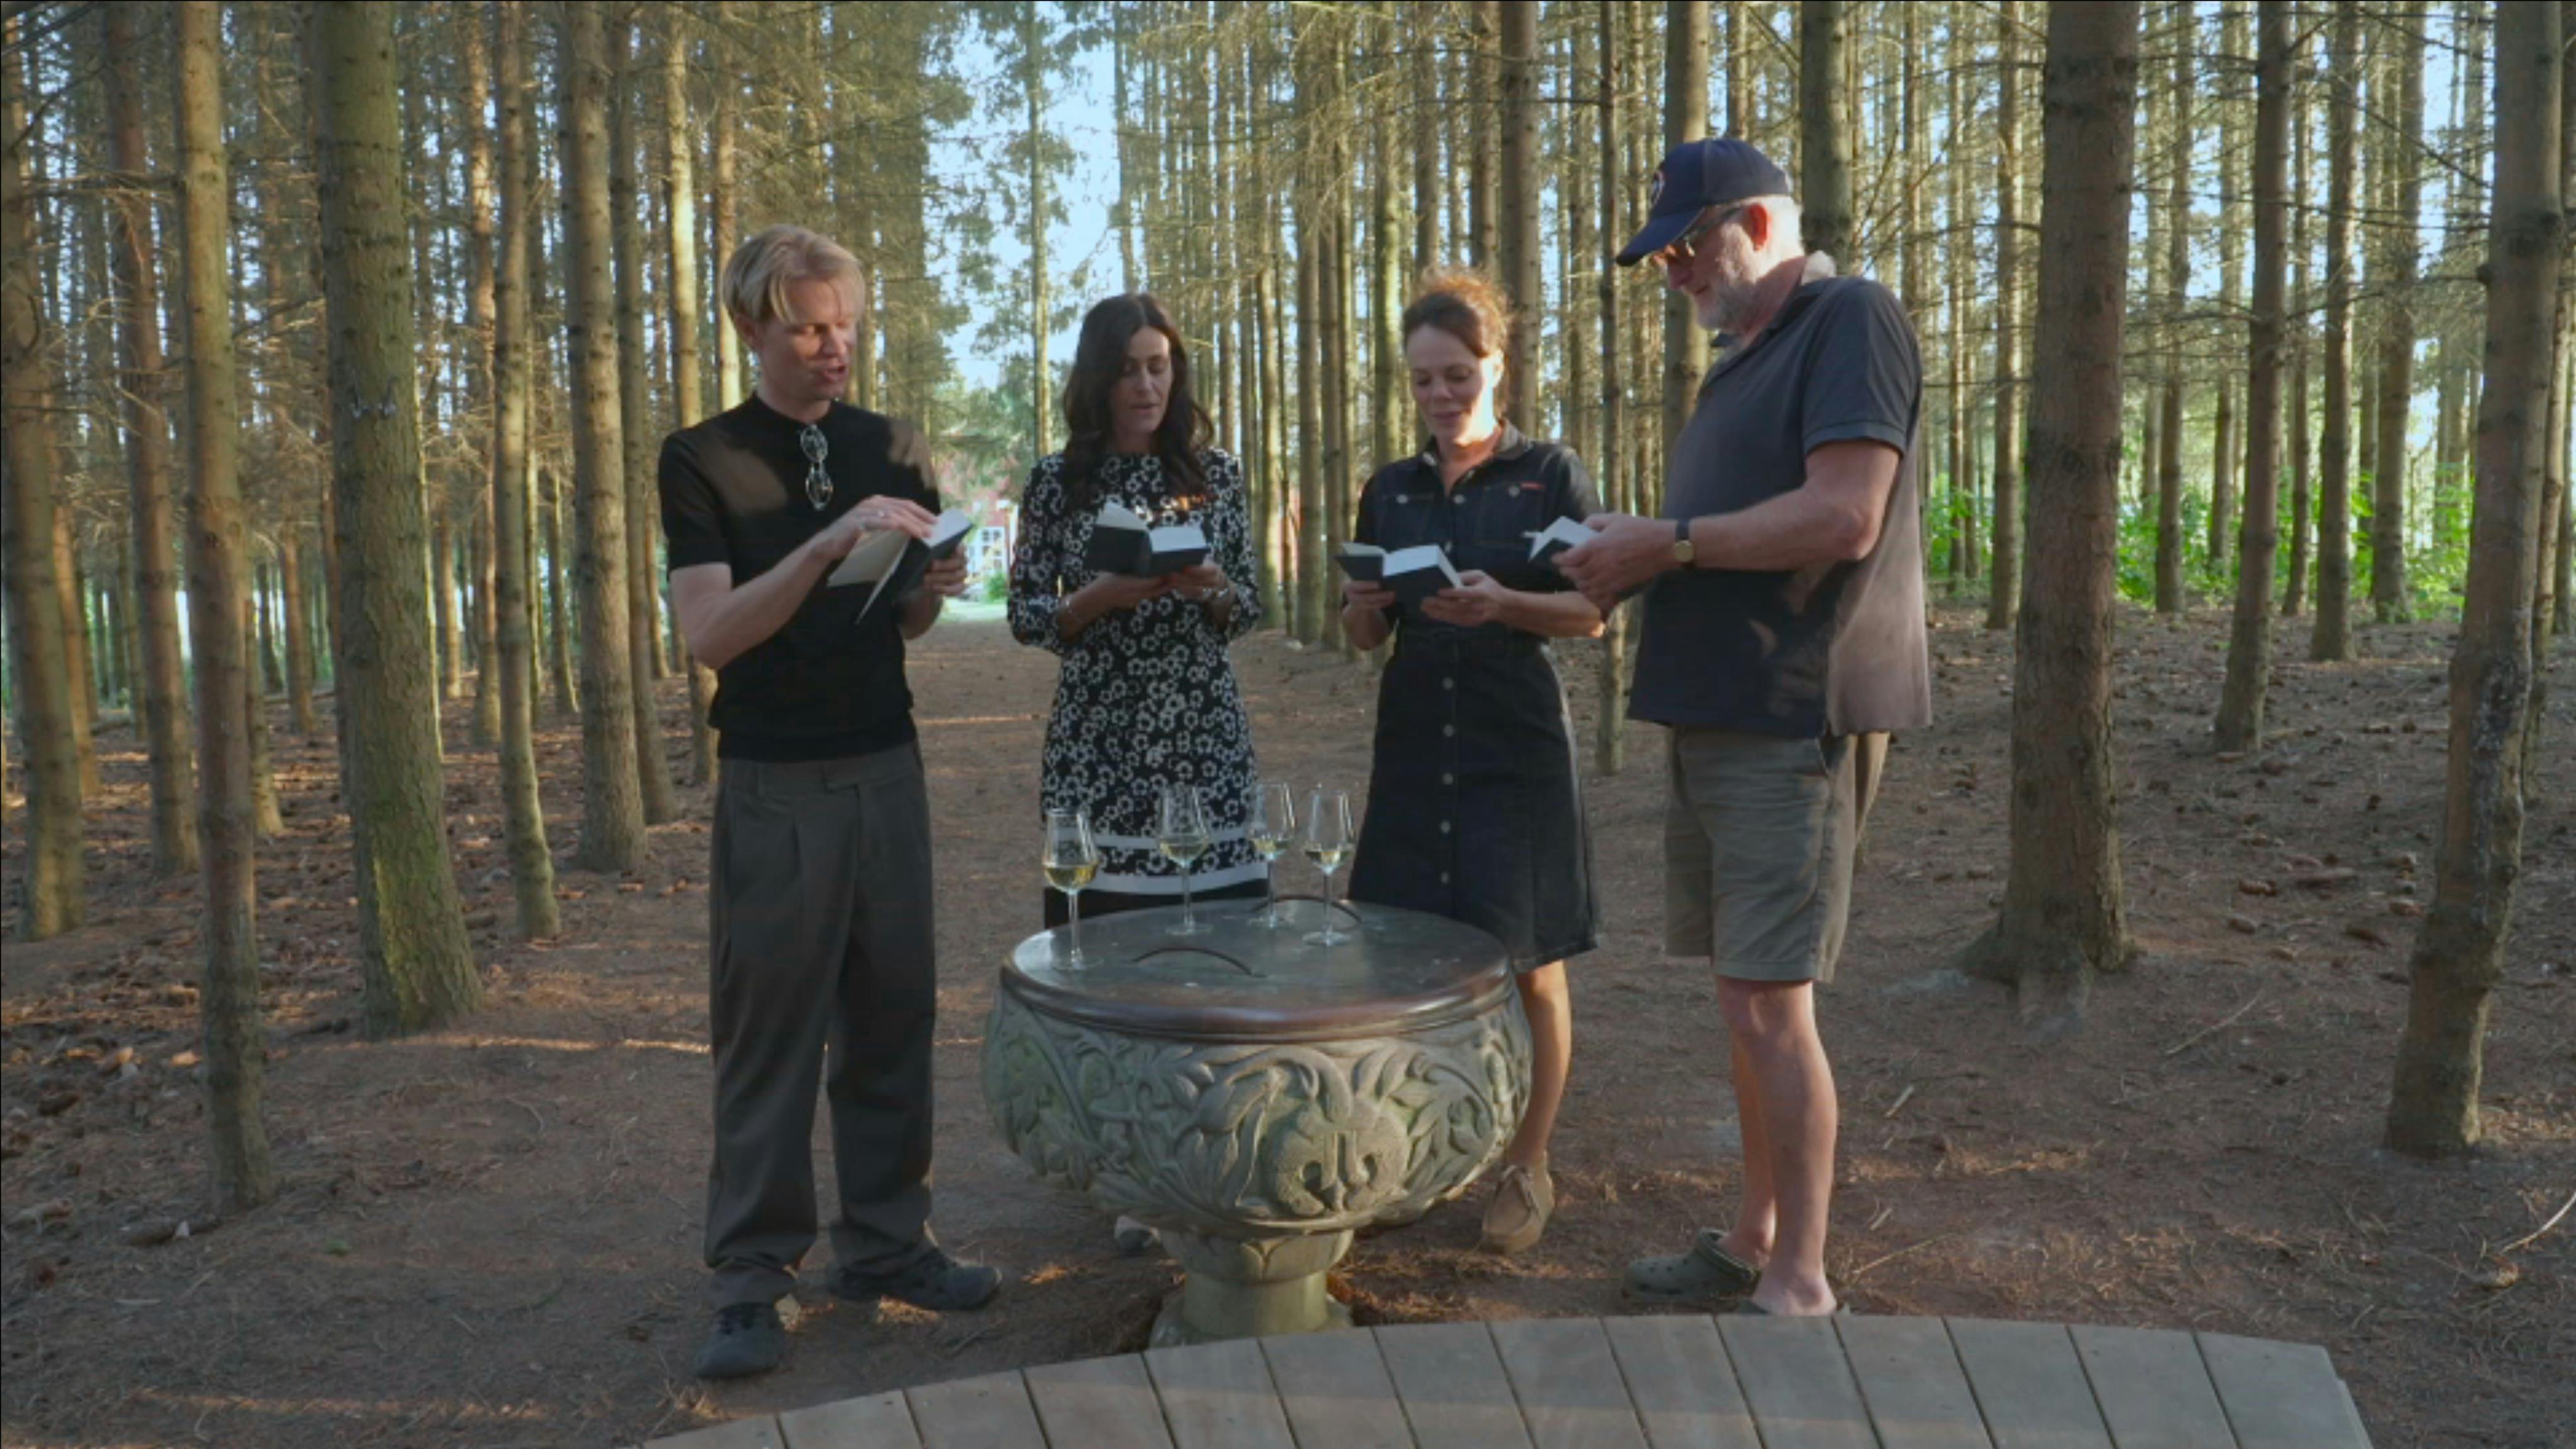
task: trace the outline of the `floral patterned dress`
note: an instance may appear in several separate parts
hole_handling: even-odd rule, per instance
[[[1227,646],[1259,625],[1260,608],[1245,482],[1237,459],[1210,449],[1199,456],[1206,488],[1193,493],[1152,455],[1107,455],[1099,462],[1095,498],[1084,507],[1071,502],[1060,453],[1040,460],[1027,483],[1010,577],[1009,620],[1016,640],[1057,653],[1062,664],[1041,767],[1041,810],[1087,808],[1102,861],[1095,890],[1179,898],[1183,874],[1157,850],[1159,791],[1167,782],[1197,785],[1215,842],[1194,871],[1195,890],[1203,893],[1261,879],[1263,866],[1247,842],[1245,825],[1257,777],[1249,723],[1227,653]],[[1220,628],[1209,605],[1169,594],[1098,617],[1069,641],[1058,630],[1061,603],[1097,577],[1083,560],[1101,502],[1115,499],[1157,528],[1195,521],[1209,538],[1210,559],[1236,588],[1233,612]]]

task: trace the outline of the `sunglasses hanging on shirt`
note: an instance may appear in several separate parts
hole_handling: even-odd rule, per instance
[[[807,424],[800,428],[799,437],[800,446],[810,465],[804,481],[805,493],[812,507],[818,511],[826,507],[833,495],[834,486],[824,466],[828,455],[828,440],[818,425]]]

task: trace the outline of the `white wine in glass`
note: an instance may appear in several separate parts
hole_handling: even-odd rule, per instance
[[[1162,855],[1182,869],[1184,880],[1183,917],[1167,934],[1187,937],[1203,932],[1195,920],[1192,902],[1195,863],[1212,847],[1212,837],[1197,789],[1187,785],[1166,785],[1161,792],[1158,843]]]
[[[1082,969],[1088,964],[1081,948],[1079,894],[1098,876],[1099,856],[1084,810],[1052,809],[1047,811],[1042,867],[1049,884],[1068,895],[1071,948],[1067,960],[1068,969]]]
[[[1325,876],[1325,928],[1302,938],[1306,943],[1329,947],[1344,943],[1354,938],[1336,929],[1333,916],[1333,877],[1344,864],[1355,842],[1347,793],[1318,788],[1312,793],[1306,817],[1303,844],[1305,855]]]
[[[1265,929],[1277,929],[1282,923],[1276,907],[1275,861],[1289,849],[1296,833],[1292,788],[1285,783],[1260,783],[1255,790],[1246,831],[1255,854],[1264,862],[1267,906],[1258,924]]]

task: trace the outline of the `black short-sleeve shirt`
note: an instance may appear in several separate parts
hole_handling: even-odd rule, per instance
[[[804,483],[809,464],[798,439],[802,426],[755,397],[730,410],[666,437],[659,465],[660,500],[669,569],[726,563],[736,586],[775,567],[827,525],[869,496],[890,495],[940,509],[925,438],[911,425],[837,402],[819,423],[826,440],[831,496],[820,510],[810,503]],[[711,717],[723,756],[772,762],[842,758],[899,745],[915,737],[897,611],[881,610],[861,629],[856,622],[868,590],[859,587],[827,588],[820,581],[781,630],[721,667]]]
[[[1443,545],[1456,569],[1483,571],[1505,587],[1525,592],[1559,592],[1572,586],[1550,563],[1529,561],[1530,542],[1558,518],[1582,519],[1599,511],[1594,485],[1580,457],[1562,444],[1528,439],[1506,422],[1492,454],[1445,490],[1440,480],[1436,445],[1427,441],[1421,453],[1386,464],[1368,480],[1358,505],[1354,541],[1393,550],[1432,544]],[[1430,619],[1417,610],[1398,606],[1404,629],[1508,634],[1511,626],[1495,623],[1469,629]]]
[[[1898,730],[1927,724],[1930,714],[1916,459],[1922,368],[1914,331],[1897,298],[1874,280],[1834,277],[1830,258],[1811,253],[1805,280],[1763,334],[1725,354],[1703,382],[1690,417],[1670,450],[1664,517],[1682,519],[1740,511],[1804,486],[1808,454],[1830,443],[1867,439],[1899,451],[1900,464],[1876,545],[1867,558],[1784,572],[1683,568],[1660,575],[1648,592],[1629,714],[1645,721],[1806,737]]]

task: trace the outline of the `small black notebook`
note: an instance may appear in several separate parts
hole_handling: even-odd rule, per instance
[[[913,589],[931,562],[952,556],[976,523],[972,515],[951,509],[939,517],[928,540],[919,539],[895,529],[866,536],[827,578],[827,587],[874,585],[855,622],[862,628],[881,607],[889,608]]]
[[[1360,582],[1377,583],[1382,582],[1386,555],[1385,550],[1374,545],[1359,543],[1347,543],[1335,554],[1333,562],[1349,578]]]
[[[1187,523],[1157,528],[1149,527],[1140,515],[1113,500],[1101,507],[1084,554],[1084,563],[1095,572],[1141,577],[1157,577],[1194,567],[1207,561],[1210,549],[1205,533],[1196,525]]]

